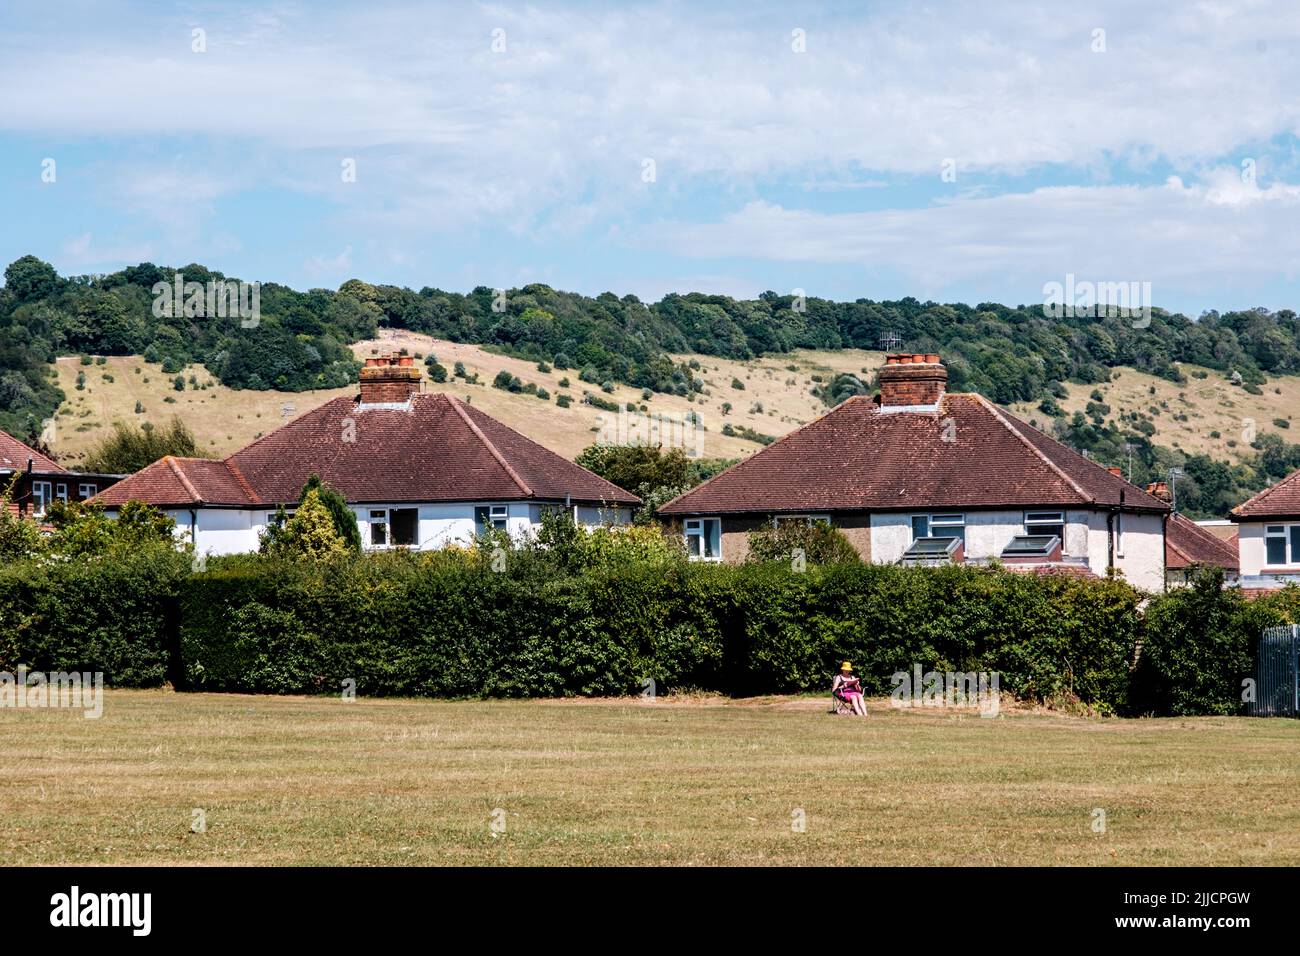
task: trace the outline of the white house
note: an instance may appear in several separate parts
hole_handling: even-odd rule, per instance
[[[1240,570],[1240,582],[1244,589],[1255,591],[1273,590],[1291,584],[1300,584],[1300,469],[1278,483],[1252,497],[1232,511],[1231,520],[1237,524],[1238,555]]]
[[[197,553],[217,555],[257,551],[260,536],[282,505],[292,511],[306,482],[313,473],[343,495],[356,515],[365,548],[433,549],[469,541],[489,526],[506,530],[518,539],[538,527],[545,509],[566,509],[584,526],[627,523],[639,499],[448,394],[420,392],[420,372],[408,356],[367,359],[358,398],[338,398],[300,417],[223,460],[164,457],[96,497],[111,512],[132,499],[154,505],[176,519],[178,535],[194,542]]]
[[[742,561],[748,551],[748,533],[772,520],[827,521],[840,528],[864,558],[879,563],[999,563],[1025,571],[1103,576],[1112,568],[1137,587],[1156,592],[1165,587],[1165,523],[1170,514],[1169,504],[1077,453],[976,394],[947,393],[947,372],[937,355],[890,355],[881,371],[879,398],[855,397],[662,507],[659,514],[680,522],[693,556],[702,560]]]

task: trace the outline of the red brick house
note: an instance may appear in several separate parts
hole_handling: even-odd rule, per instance
[[[770,521],[827,521],[840,528],[865,559],[880,563],[997,562],[1026,569],[1103,575],[1112,567],[1138,587],[1157,592],[1165,586],[1165,525],[1170,505],[1077,453],[976,394],[948,393],[947,372],[937,355],[890,355],[880,373],[880,396],[854,398],[665,505],[658,513],[680,524],[694,558],[737,562],[747,555],[747,533]]]
[[[116,483],[123,476],[94,473],[77,473],[65,469],[49,456],[19,441],[7,433],[0,430],[0,489],[7,489],[16,474],[20,477],[9,507],[18,514],[38,518],[43,516],[48,506],[55,500],[72,501],[87,500]]]
[[[546,509],[568,509],[582,526],[627,522],[640,499],[547,449],[472,406],[444,393],[421,393],[421,373],[409,356],[370,358],[361,372],[360,395],[331,400],[222,460],[163,458],[111,488],[98,498],[111,512],[130,499],[151,503],[175,517],[178,529],[201,553],[224,554],[256,551],[263,531],[282,505],[292,510],[306,481],[314,473],[342,494],[355,513],[366,548],[402,547],[428,549],[469,542],[475,534],[494,527],[521,537],[538,526]]]

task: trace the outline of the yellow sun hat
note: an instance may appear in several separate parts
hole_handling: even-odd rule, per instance
[[[841,671],[852,670],[852,666],[850,662],[844,661],[841,666]]]

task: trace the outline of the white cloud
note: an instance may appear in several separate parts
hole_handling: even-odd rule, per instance
[[[688,255],[704,258],[744,257],[789,262],[859,265],[865,272],[898,272],[934,292],[961,282],[978,284],[992,280],[1008,290],[1021,289],[1025,302],[1034,300],[1042,283],[1071,273],[1094,280],[1152,281],[1158,302],[1162,286],[1190,290],[1239,285],[1278,275],[1294,276],[1300,257],[1300,231],[1293,226],[1300,209],[1300,185],[1244,183],[1236,170],[1221,169],[1210,172],[1201,184],[1187,185],[1174,176],[1161,186],[1068,186],[945,203],[929,207],[841,214],[789,209],[767,202],[752,202],[716,223],[666,223],[651,229],[647,241],[671,246]]]

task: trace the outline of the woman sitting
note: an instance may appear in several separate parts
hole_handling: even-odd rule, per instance
[[[841,667],[840,673],[835,676],[832,683],[832,696],[843,705],[849,707],[851,712],[858,716],[867,716],[866,710],[859,679],[852,674],[851,662],[845,661]]]

